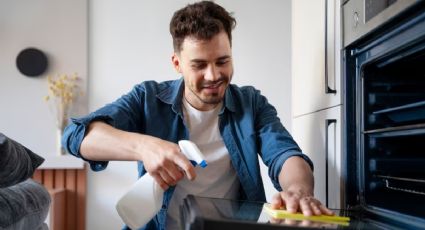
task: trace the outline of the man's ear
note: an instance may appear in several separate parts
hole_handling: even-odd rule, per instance
[[[181,70],[179,56],[175,53],[173,53],[172,58],[172,63],[175,69],[178,73],[181,73]]]

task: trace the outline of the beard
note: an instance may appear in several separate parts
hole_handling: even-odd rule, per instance
[[[197,85],[192,85],[189,88],[193,95],[200,101],[205,104],[213,105],[214,104],[218,104],[223,101],[224,95],[227,88],[229,84],[230,78],[228,77],[222,77],[215,81],[204,81]],[[208,92],[210,90],[213,92]]]
[[[207,97],[196,94],[195,95],[196,97],[205,104],[211,104],[209,105],[218,104],[223,100],[224,96],[225,95],[214,94],[207,96]]]
[[[222,102],[224,98],[225,92],[230,83],[231,77],[221,77],[214,81],[189,81],[185,82],[185,88],[184,97],[187,102],[193,107],[197,109],[202,111],[206,111],[214,108]]]

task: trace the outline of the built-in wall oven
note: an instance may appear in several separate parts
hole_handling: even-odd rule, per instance
[[[344,46],[343,55],[344,108],[343,117],[344,123],[343,152],[344,208],[363,212],[377,228],[425,229],[425,2],[410,0],[350,0],[343,3]]]

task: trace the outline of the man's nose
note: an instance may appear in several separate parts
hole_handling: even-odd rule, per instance
[[[209,65],[209,66],[206,70],[204,78],[205,78],[205,80],[211,81],[215,81],[219,79],[219,72],[217,67],[213,65]]]

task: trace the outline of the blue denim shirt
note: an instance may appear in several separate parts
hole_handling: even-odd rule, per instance
[[[277,178],[286,159],[292,156],[299,156],[305,159],[313,169],[312,161],[303,154],[291,136],[283,126],[278,117],[275,109],[259,91],[250,86],[240,87],[231,84],[226,90],[222,109],[219,114],[219,129],[225,145],[229,152],[232,164],[236,171],[241,185],[239,198],[254,201],[266,201],[257,154],[261,156],[262,160],[268,168],[269,175],[276,189],[282,191]],[[113,102],[84,117],[70,120],[72,121],[65,130],[62,141],[64,146],[69,153],[82,158],[79,149],[89,123],[96,120],[101,120],[121,130],[146,134],[176,143],[180,140],[189,138],[189,133],[183,118],[182,101],[184,82],[182,78],[181,79],[159,83],[152,81],[147,81],[135,86],[132,91]],[[162,209],[143,229],[164,229],[168,205],[174,190],[173,186],[165,192]],[[97,171],[104,170],[109,162],[89,161],[92,170]],[[138,162],[138,177],[146,173],[142,162]]]

